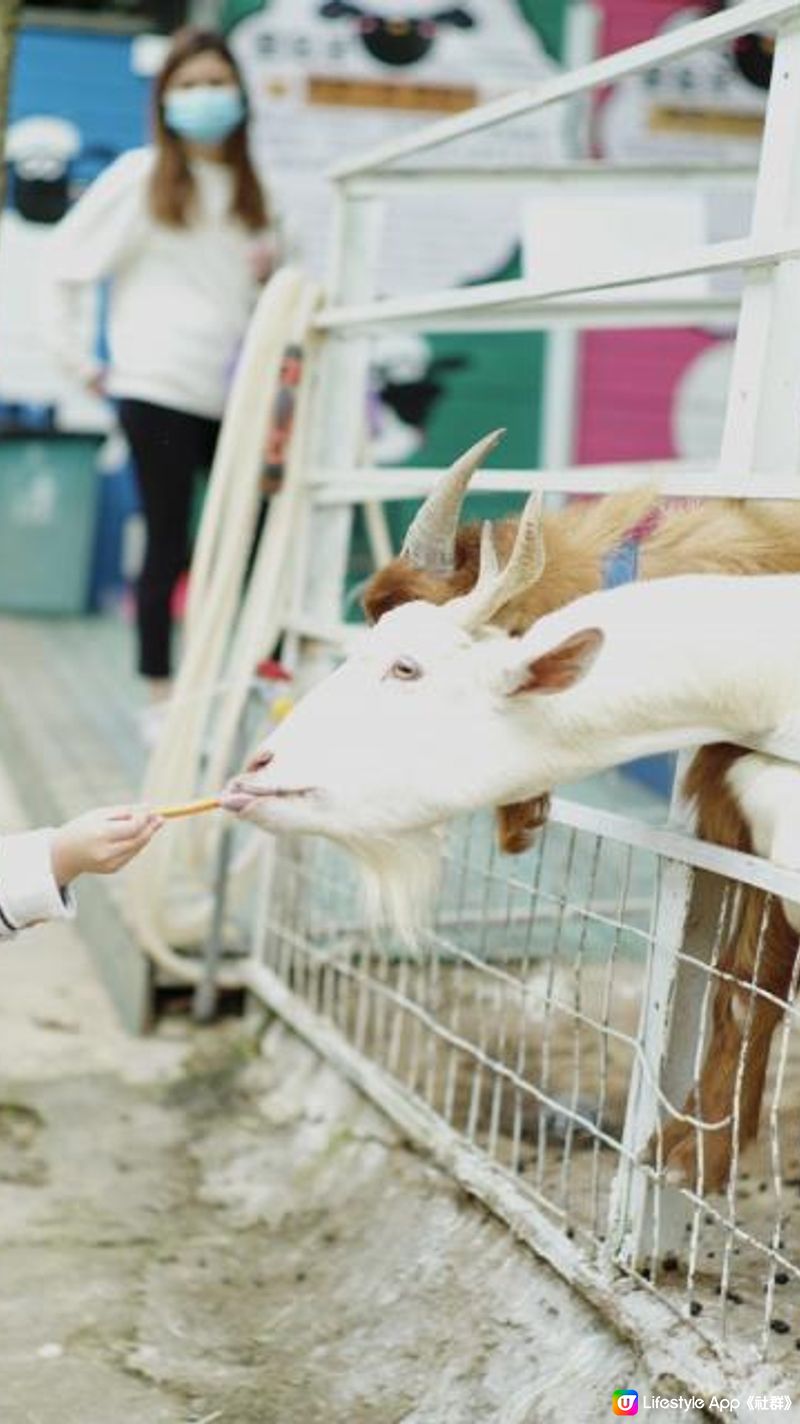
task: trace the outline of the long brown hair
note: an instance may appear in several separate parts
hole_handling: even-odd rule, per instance
[[[176,34],[155,84],[153,98],[156,145],[156,160],[150,183],[149,202],[151,213],[160,222],[173,227],[189,226],[195,199],[195,186],[182,139],[167,127],[164,117],[164,93],[173,75],[184,62],[202,53],[211,52],[219,56],[229,67],[242,92],[246,107],[244,120],[225,141],[223,147],[224,162],[232,169],[233,187],[231,211],[249,230],[258,230],[268,225],[269,217],[267,202],[250,157],[247,143],[248,99],[239,68],[224,39],[214,31],[187,26]]]

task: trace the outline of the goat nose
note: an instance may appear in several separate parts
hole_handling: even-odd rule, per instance
[[[273,753],[269,751],[264,750],[258,752],[248,764],[245,769],[248,772],[257,772],[267,767],[273,761]]]

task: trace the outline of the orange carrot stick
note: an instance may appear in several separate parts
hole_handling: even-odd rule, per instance
[[[213,797],[175,805],[157,808],[156,814],[166,820],[192,816],[202,814],[219,808],[219,798]]]

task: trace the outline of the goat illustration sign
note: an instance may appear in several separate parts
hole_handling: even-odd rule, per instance
[[[513,89],[545,80],[559,68],[513,0],[466,0],[461,6],[436,5],[435,0],[380,0],[379,5],[346,3],[341,0],[273,0],[259,8],[231,6],[227,12],[232,44],[254,102],[254,151],[269,176],[293,238],[304,259],[322,272],[329,237],[330,197],[324,174],[337,160]],[[425,193],[396,204],[386,236],[384,290],[396,291],[423,284],[449,285],[503,266],[517,241],[517,200],[496,195],[479,221],[471,203],[467,229],[461,221],[466,212],[463,195],[450,194],[444,210]],[[563,157],[562,116],[555,107],[508,130],[457,145],[456,160],[551,162]]]

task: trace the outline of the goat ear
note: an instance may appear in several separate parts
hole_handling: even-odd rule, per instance
[[[581,681],[591,668],[604,642],[604,635],[599,628],[588,628],[571,635],[563,642],[518,664],[509,675],[506,687],[507,695],[513,696],[522,693],[549,694],[565,691]]]

